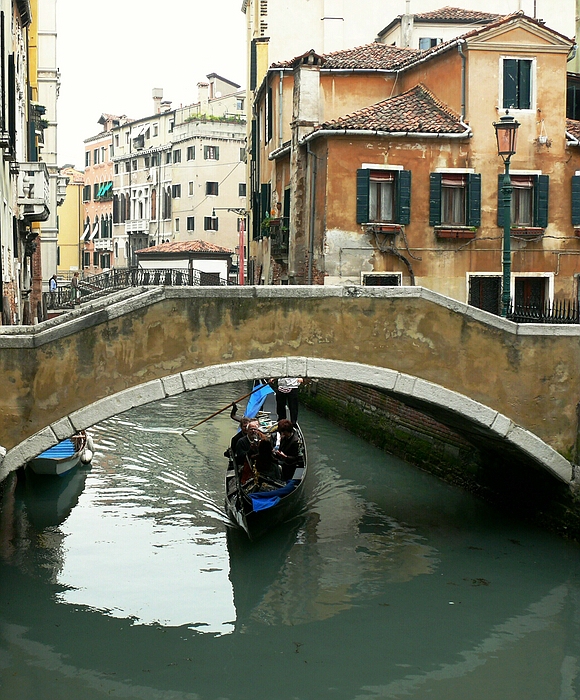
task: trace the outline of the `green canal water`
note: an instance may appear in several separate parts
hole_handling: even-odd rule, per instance
[[[376,698],[458,700],[569,700],[580,698],[580,548],[514,519],[355,438],[320,417],[301,409],[300,420],[308,442],[310,470],[302,513],[255,545],[229,528],[223,512],[224,452],[235,426],[225,413],[200,426],[188,441],[178,433],[245,392],[245,384],[216,386],[128,412],[92,428],[96,449],[93,464],[54,484],[11,476],[0,491],[0,698],[7,700],[101,700],[105,698],[136,698],[146,700],[367,700]]]

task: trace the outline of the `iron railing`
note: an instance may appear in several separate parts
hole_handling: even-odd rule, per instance
[[[134,286],[223,286],[231,284],[219,277],[219,273],[209,273],[193,269],[188,270],[182,269],[153,269],[130,268],[126,269],[114,269],[88,277],[80,283],[84,292],[93,292],[106,289],[119,289]]]
[[[518,323],[566,324],[576,324],[580,323],[580,310],[578,300],[558,300],[560,301],[546,302],[542,305],[518,305],[510,307],[507,317],[508,319]]]

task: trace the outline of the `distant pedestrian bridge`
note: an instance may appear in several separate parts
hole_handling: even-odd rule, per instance
[[[524,457],[534,467],[543,467],[557,479],[572,484],[576,459],[580,394],[580,326],[519,325],[419,287],[387,287],[261,286],[257,287],[139,287],[122,291],[34,327],[4,327],[0,329],[0,443],[7,452],[0,469],[0,479],[64,437],[133,407],[206,386],[262,376],[298,376],[344,380],[381,389],[461,431]]]

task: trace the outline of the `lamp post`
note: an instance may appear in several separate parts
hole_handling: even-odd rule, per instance
[[[517,135],[517,130],[520,125],[506,110],[506,114],[500,118],[499,122],[493,122],[496,134],[498,154],[504,160],[504,175],[502,185],[503,207],[503,224],[504,228],[503,243],[503,257],[502,261],[503,281],[501,317],[507,317],[510,304],[511,262],[511,206],[512,186],[509,172],[510,160],[516,151]]]

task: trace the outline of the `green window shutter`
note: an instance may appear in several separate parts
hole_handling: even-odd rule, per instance
[[[398,173],[397,214],[396,222],[402,225],[408,225],[410,222],[411,185],[411,171],[403,170]]]
[[[215,146],[215,159],[218,160],[219,160],[219,146]]]
[[[430,173],[430,192],[429,215],[429,226],[436,226],[441,224],[441,173]]]
[[[504,224],[504,209],[502,188],[503,182],[504,174],[498,174],[498,190],[497,219],[497,223],[498,227],[503,228]]]
[[[580,226],[580,176],[576,175],[572,177],[572,226]]]
[[[549,176],[545,175],[537,175],[534,191],[534,224],[539,227],[544,228],[548,227],[548,208],[549,186]]]
[[[370,176],[370,169],[358,169],[357,172],[356,199],[356,223],[367,223],[369,220],[369,198]]]
[[[517,108],[518,62],[516,59],[503,59],[503,109]]]
[[[467,226],[479,227],[481,224],[481,174],[468,174],[467,179]]]
[[[518,60],[518,109],[531,109],[531,61],[527,60]]]
[[[257,86],[257,43],[255,39],[251,41],[250,64],[250,90],[255,90]]]
[[[263,183],[261,186],[261,219],[263,219],[270,215],[271,193],[271,183]]]

